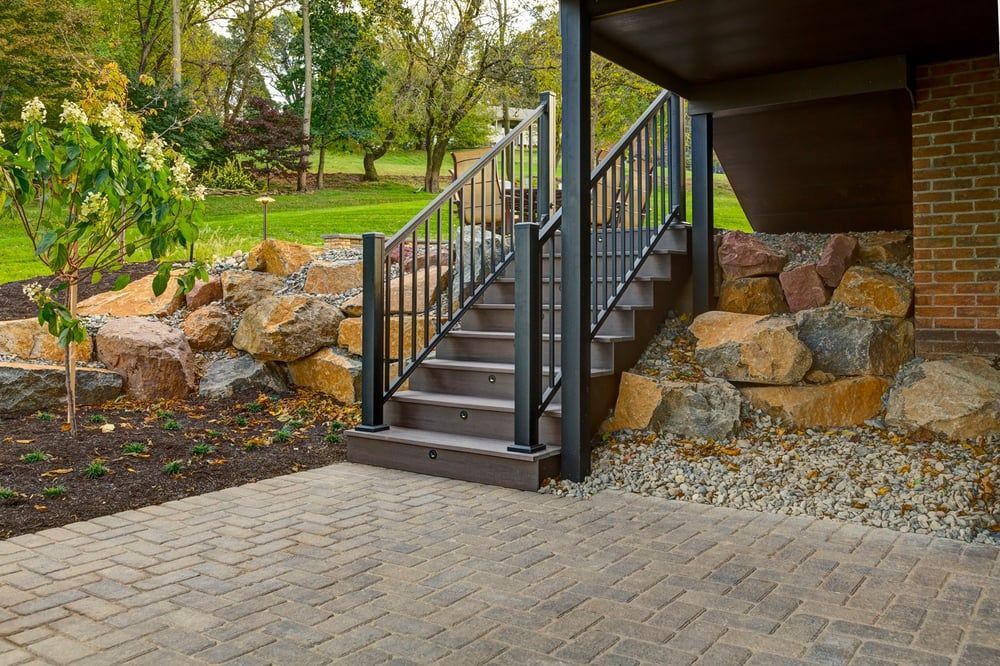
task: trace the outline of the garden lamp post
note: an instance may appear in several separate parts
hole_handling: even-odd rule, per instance
[[[267,214],[268,206],[276,200],[266,195],[256,199],[256,201],[262,205],[263,209],[263,220],[262,239],[267,241]]]

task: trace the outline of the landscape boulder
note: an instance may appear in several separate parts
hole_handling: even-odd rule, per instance
[[[881,263],[891,263],[903,265],[912,262],[913,249],[911,236],[906,232],[902,231],[882,231],[863,234],[859,239],[859,248],[858,257],[859,261],[866,264]]]
[[[894,276],[865,266],[855,266],[848,270],[833,295],[833,301],[840,303],[852,308],[861,309],[877,314],[904,318],[909,312],[913,297],[913,287]]]
[[[185,297],[188,310],[195,310],[207,304],[222,300],[223,296],[223,291],[222,282],[220,276],[214,275],[207,281],[198,280]]]
[[[448,270],[431,265],[426,271],[422,269],[415,273],[408,273],[390,279],[388,305],[388,313],[423,313],[428,305],[434,306],[440,295],[442,286],[447,284]],[[342,303],[342,308],[349,317],[360,317],[363,309],[363,294],[359,293]],[[400,300],[402,290],[402,308]]]
[[[758,276],[779,275],[788,260],[786,254],[770,247],[758,239],[749,234],[734,231],[725,234],[720,242],[718,252],[718,262],[725,278],[729,279]]]
[[[280,278],[269,274],[238,270],[230,270],[222,273],[221,278],[224,304],[235,309],[242,311],[263,300],[274,295],[276,291],[284,287],[284,281]]]
[[[885,317],[862,311],[850,310],[835,303],[827,306],[797,313],[796,318],[799,338],[812,352],[814,370],[825,372],[839,377],[869,375],[891,376],[897,372],[901,365],[913,357],[914,349],[914,328],[911,321],[895,317]]]
[[[232,358],[224,358],[214,361],[207,369],[199,387],[199,396],[211,399],[218,399],[231,397],[235,394],[255,392],[284,393],[289,391],[284,369],[277,363],[259,361],[248,355],[242,354]]]
[[[64,350],[58,343],[57,338],[49,333],[47,328],[39,324],[37,318],[0,321],[0,355],[12,356],[20,359],[46,361],[61,363],[64,358]],[[85,362],[91,360],[92,344],[89,336],[76,346],[76,359]]]
[[[106,367],[122,376],[127,395],[138,400],[147,401],[184,396],[196,389],[195,368],[193,353],[183,332],[160,322],[134,317],[111,320],[98,331],[96,342],[98,358]]]
[[[42,410],[53,410],[57,407],[65,404],[66,392],[65,370],[62,365],[12,362],[0,363],[0,413],[21,412],[30,412]],[[119,375],[108,370],[80,366],[76,373],[76,396],[78,405],[97,405],[114,399],[122,393],[123,381]]]
[[[267,239],[251,250],[247,257],[247,268],[252,271],[260,271],[281,277],[286,277],[299,271],[312,261],[322,251],[320,248],[272,239]]]
[[[722,282],[717,306],[719,310],[746,314],[765,315],[789,312],[780,281],[773,276],[728,279]]]
[[[339,294],[362,287],[363,275],[363,262],[359,260],[321,261],[317,260],[310,265],[307,271],[304,292],[320,294]]]
[[[344,317],[340,309],[317,297],[300,294],[269,297],[246,310],[234,336],[233,346],[249,353],[259,360],[291,362],[306,357],[321,348],[337,343],[339,326]]]
[[[796,312],[825,305],[829,301],[830,293],[818,272],[815,264],[805,264],[784,272],[779,277],[786,301],[790,310]]]
[[[193,351],[199,352],[220,350],[228,347],[232,339],[232,330],[233,318],[222,306],[209,304],[190,313],[183,322],[182,328]]]
[[[827,286],[834,289],[840,282],[845,272],[853,265],[857,258],[859,249],[859,242],[854,238],[846,234],[833,234],[828,242],[816,266],[816,270]]]
[[[684,436],[718,440],[727,438],[737,431],[740,421],[740,395],[732,385],[720,379],[708,378],[698,382],[674,381],[659,382],[641,375],[627,372],[622,375],[618,398],[613,416],[605,423],[604,430],[643,429],[669,432]]]
[[[342,404],[352,404],[360,398],[361,378],[361,363],[331,348],[323,348],[310,356],[288,364],[289,376],[293,384],[297,386],[314,389],[330,396]]]
[[[886,424],[907,431],[925,429],[958,440],[971,439],[1000,433],[1000,370],[995,362],[981,356],[951,356],[934,360],[915,359],[898,374],[887,398]]]
[[[700,364],[715,376],[731,381],[779,385],[794,384],[801,381],[812,365],[812,356],[809,350],[798,338],[794,318],[785,315],[763,316],[713,311],[697,316],[690,326],[691,333],[697,338],[696,357]]]
[[[796,386],[767,386],[745,387],[739,390],[754,407],[802,428],[852,426],[862,424],[878,415],[882,409],[882,399],[890,381],[880,377],[867,376],[842,379],[827,383]]]
[[[185,299],[178,289],[175,281],[171,280],[164,292],[157,297],[153,292],[154,275],[149,275],[131,282],[119,291],[108,291],[97,294],[79,302],[77,310],[79,315],[84,316],[100,315],[113,317],[150,316],[163,317],[171,315],[185,305]]]
[[[386,329],[386,333],[389,339],[389,351],[392,356],[397,356],[400,342],[399,334],[402,329],[403,357],[407,357],[413,352],[413,329],[416,328],[416,337],[419,350],[423,347],[425,331],[424,321],[421,317],[414,323],[412,318],[404,318],[402,323],[396,318],[391,318]],[[357,317],[345,318],[341,323],[338,336],[338,346],[345,349],[350,353],[358,356],[362,355],[362,319]]]

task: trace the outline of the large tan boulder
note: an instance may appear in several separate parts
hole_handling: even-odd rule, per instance
[[[691,324],[690,331],[697,338],[696,359],[715,376],[731,381],[780,385],[793,384],[801,381],[812,365],[812,355],[807,347],[798,339],[795,321],[790,316],[778,315],[770,317],[715,311],[699,315]]]
[[[899,374],[889,393],[887,401],[886,424],[908,431],[926,429],[954,439],[970,439],[1000,433],[1000,369],[988,358],[973,356],[954,356],[940,359],[916,361],[906,366]]]
[[[684,436],[720,440],[735,434],[740,422],[740,395],[732,385],[722,380],[709,378],[699,382],[669,381],[662,382],[626,371],[622,376],[617,402],[613,415],[604,425],[605,432],[626,429],[646,429],[670,432]]]
[[[798,427],[834,427],[859,425],[879,414],[882,409],[882,398],[890,382],[885,378],[869,376],[843,379],[827,383],[798,386],[770,386],[744,387],[739,390],[754,407],[787,421]]]
[[[428,303],[433,304],[437,302],[442,287],[447,284],[448,274],[447,267],[430,266],[426,270],[418,270],[416,274],[408,273],[391,280],[388,308],[390,313],[402,313],[424,312]],[[363,294],[359,293],[343,303],[342,307],[347,315],[352,317],[361,315],[363,303]]]
[[[34,363],[0,362],[0,414],[14,412],[29,412],[48,409],[52,410],[65,404],[66,396],[65,370],[62,365]],[[78,367],[76,375],[76,397],[78,406],[99,404],[112,400],[121,394],[123,382],[119,375],[111,371],[88,367]]]
[[[730,312],[759,315],[765,315],[789,312],[781,285],[776,277],[770,276],[765,277],[752,277],[724,280],[721,285],[717,309]]]
[[[139,400],[150,401],[163,398],[184,397],[196,388],[194,356],[185,336],[180,330],[159,322],[133,317],[111,320],[98,331],[96,342],[98,358],[105,366],[123,377],[127,395]]]
[[[195,310],[187,316],[182,325],[182,329],[187,337],[192,350],[198,352],[222,350],[228,347],[232,339],[232,332],[233,318],[222,306],[210,304]]]
[[[322,252],[321,248],[271,239],[267,239],[257,246],[247,256],[247,268],[252,271],[261,271],[282,277],[286,277],[301,270]]]
[[[48,361],[58,363],[63,361],[65,351],[58,343],[57,338],[49,333],[47,328],[40,325],[36,318],[0,321],[0,354],[27,360]],[[89,361],[92,357],[92,340],[88,337],[76,346],[76,360]]]
[[[273,295],[284,286],[284,281],[280,278],[269,274],[238,270],[230,270],[222,273],[221,280],[223,291],[223,300],[226,305],[241,311]]]
[[[913,287],[892,275],[865,266],[854,266],[845,273],[833,296],[833,301],[853,308],[865,310],[880,315],[899,317],[905,317],[910,309],[913,297]]]
[[[416,334],[418,350],[423,348],[425,328],[423,318],[417,319],[415,326],[411,318],[405,318],[401,324],[398,319],[391,319],[387,331],[389,339],[389,348],[391,356],[397,356],[400,342],[399,334],[402,329],[403,356],[408,357],[413,351],[413,329],[416,328]],[[341,323],[338,336],[338,346],[355,355],[362,356],[362,319],[358,317],[345,318]]]
[[[363,275],[363,262],[359,260],[348,260],[346,261],[315,261],[308,267],[304,289],[307,293],[328,294],[339,294],[362,287]]]
[[[718,252],[718,262],[726,279],[758,276],[779,275],[787,261],[785,253],[773,249],[758,239],[749,234],[734,231],[725,234],[720,242]]]
[[[223,291],[222,282],[220,276],[216,275],[211,277],[208,281],[196,281],[193,287],[185,296],[187,308],[190,310],[195,310],[207,304],[222,300],[223,296]]]
[[[340,309],[329,304],[317,297],[298,294],[269,297],[249,308],[244,314],[233,340],[233,346],[249,353],[259,360],[289,362],[303,358],[320,349],[337,343],[339,326],[344,317]]]
[[[835,304],[796,313],[799,338],[813,354],[813,369],[837,376],[894,375],[902,365],[914,356],[914,328],[911,320],[895,317],[886,317],[859,310],[851,310]]]
[[[131,282],[119,291],[109,291],[97,294],[80,302],[78,306],[78,314],[82,316],[101,315],[115,317],[137,317],[148,316],[165,317],[179,310],[185,303],[184,295],[180,293],[175,282],[171,280],[166,289],[160,296],[155,296],[152,287],[155,275],[150,275]]]
[[[307,357],[289,364],[288,373],[292,383],[298,386],[314,389],[326,394],[344,404],[351,404],[360,399],[361,363],[331,348],[324,348]]]
[[[908,232],[901,231],[884,231],[865,234],[860,237],[859,242],[858,259],[863,263],[869,264],[876,263],[885,263],[906,264],[912,261],[913,249],[912,240]]]

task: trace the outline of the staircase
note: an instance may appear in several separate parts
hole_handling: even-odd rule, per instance
[[[549,213],[553,159],[546,164],[546,130],[553,132],[551,99],[543,104],[463,178],[457,181],[387,245],[377,235],[366,236],[365,385],[363,425],[347,433],[348,461],[534,491],[545,478],[559,476],[562,402],[559,385],[562,318],[562,237],[559,212]],[[671,205],[684,192],[667,180],[666,103],[670,95],[663,94],[594,171],[592,197],[594,209],[590,248],[593,303],[591,341],[590,405],[583,405],[594,433],[614,403],[621,373],[633,365],[675,301],[689,270],[689,227],[679,223],[679,207]],[[507,196],[486,195],[494,173],[510,173],[511,163],[529,173],[516,183],[523,190]],[[535,389],[518,404],[535,406],[517,414],[518,372],[536,377]],[[515,330],[531,335],[537,352],[533,357],[515,347]],[[518,419],[531,419],[533,442],[519,442],[529,427],[518,428]],[[484,214],[455,220],[455,198],[459,212],[475,211],[477,200]],[[539,159],[523,155],[524,145],[537,149]],[[405,256],[425,258],[411,263],[408,279]],[[534,291],[517,283],[531,278]],[[532,124],[537,122],[539,140],[534,140]],[[485,215],[486,202],[495,209]]]

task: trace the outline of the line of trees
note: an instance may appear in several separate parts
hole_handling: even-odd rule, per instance
[[[196,166],[204,167],[238,153],[267,180],[279,173],[296,173],[299,190],[310,186],[309,171],[316,170],[315,185],[322,187],[328,151],[350,149],[363,153],[364,179],[378,180],[377,161],[392,149],[421,149],[425,156],[424,189],[439,191],[440,175],[448,150],[462,144],[485,143],[493,119],[486,108],[534,107],[540,90],[560,90],[558,14],[551,0],[541,0],[537,6],[502,0],[11,0],[0,5],[0,130],[13,137],[22,104],[36,95],[52,104],[111,61],[128,76],[128,101],[145,116],[147,127],[178,147]],[[611,144],[655,94],[655,86],[595,57],[594,117],[596,146]]]

